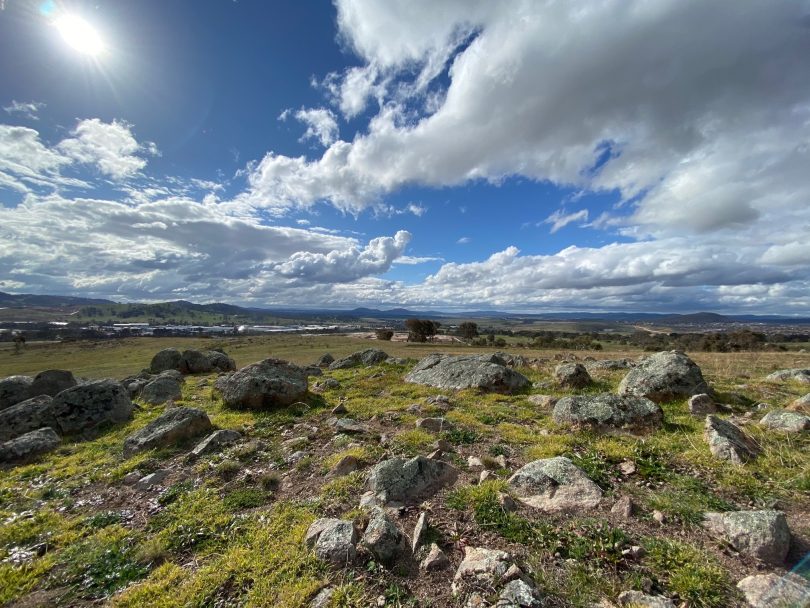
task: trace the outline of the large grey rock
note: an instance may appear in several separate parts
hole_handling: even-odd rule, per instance
[[[553,420],[559,424],[568,424],[578,426],[644,428],[655,428],[660,427],[663,421],[663,412],[660,406],[645,397],[639,397],[628,395],[620,396],[609,393],[603,393],[594,395],[584,395],[564,397],[557,402],[553,411]]]
[[[34,377],[30,390],[31,396],[47,395],[53,397],[63,390],[76,386],[78,383],[71,371],[63,370],[58,370],[54,369],[41,372]]]
[[[150,364],[150,371],[155,375],[167,370],[179,370],[182,357],[181,352],[175,348],[167,348],[156,353],[153,357]]]
[[[543,605],[540,600],[540,596],[537,590],[524,581],[518,578],[510,581],[503,586],[497,603],[495,608],[539,608]]]
[[[192,458],[198,457],[205,454],[217,452],[227,445],[230,445],[240,440],[242,436],[238,431],[227,429],[224,429],[215,431],[207,436],[194,447],[191,452]]]
[[[765,415],[760,421],[761,425],[772,429],[787,432],[796,433],[810,430],[810,416],[797,412],[786,410],[774,410]]]
[[[413,503],[438,491],[441,487],[454,483],[457,477],[457,470],[451,465],[439,460],[431,460],[423,456],[418,456],[408,460],[397,458],[386,460],[373,467],[369,476],[368,487],[380,503],[384,504],[392,502]]]
[[[329,364],[329,369],[335,370],[340,369],[345,369],[361,365],[369,366],[380,363],[388,359],[389,355],[383,351],[378,349],[368,349],[356,352],[342,359],[340,359]]]
[[[720,537],[741,553],[751,556],[773,565],[782,565],[790,548],[791,534],[784,513],[770,510],[742,511],[722,513],[706,513],[703,524],[708,531]]]
[[[4,409],[27,399],[33,396],[30,391],[34,379],[28,376],[16,375],[0,379],[0,410]]]
[[[657,403],[661,403],[702,393],[712,394],[711,389],[703,377],[700,368],[686,355],[677,351],[656,353],[646,358],[636,367],[630,370],[620,384],[618,391],[619,395],[632,395],[646,397]]]
[[[772,573],[768,574],[748,576],[737,583],[737,587],[743,594],[751,608],[807,608],[810,604],[810,581],[797,574],[789,573],[784,576]]]
[[[511,554],[500,550],[475,547],[465,547],[465,555],[454,576],[452,586],[452,591],[456,595],[468,588],[475,589],[492,589],[503,577],[512,564]]]
[[[187,349],[182,353],[179,365],[179,370],[185,374],[210,373],[215,368],[207,354],[201,351],[194,349]]]
[[[625,591],[620,594],[617,599],[620,606],[634,608],[676,608],[674,602],[666,597],[658,596],[654,596],[638,591]]]
[[[205,411],[193,408],[179,407],[167,411],[141,429],[130,435],[125,439],[123,449],[124,457],[128,458],[138,453],[155,448],[171,446],[210,431],[213,427]]]
[[[776,371],[766,376],[765,380],[772,382],[783,382],[787,381],[800,383],[803,384],[810,384],[810,369],[792,368],[794,369],[785,369]]]
[[[337,565],[345,565],[353,561],[356,555],[357,534],[352,521],[342,520],[331,518],[324,518],[316,521],[308,529],[305,540],[308,545],[314,548],[315,553],[319,558]]]
[[[31,431],[46,427],[58,428],[53,412],[52,404],[53,398],[47,395],[41,395],[26,400],[0,411],[0,441],[7,441]]]
[[[89,382],[64,390],[55,396],[52,403],[53,415],[59,428],[57,430],[64,434],[71,434],[91,430],[103,424],[119,424],[131,419],[134,407],[126,389],[117,381],[110,379],[104,379]]]
[[[223,372],[227,372],[236,371],[236,364],[234,360],[226,354],[220,351],[214,350],[208,350],[203,353],[207,358],[213,370]]]
[[[182,396],[182,391],[180,383],[172,377],[166,376],[158,376],[146,384],[142,389],[140,395],[141,399],[147,403],[155,405],[165,403],[170,400],[179,400]]]
[[[381,507],[374,507],[371,512],[369,522],[361,539],[360,544],[366,549],[382,564],[390,564],[398,553],[403,536],[393,521]]]
[[[562,363],[555,368],[554,372],[555,380],[561,387],[575,389],[582,389],[592,384],[592,379],[585,366],[579,363]]]
[[[53,450],[60,444],[61,439],[57,433],[50,427],[46,427],[26,433],[20,436],[5,442],[0,443],[0,462],[12,462],[23,461],[43,454]]]
[[[304,398],[307,392],[308,382],[305,370],[286,361],[269,358],[260,362],[249,365],[232,374],[220,384],[224,404],[229,407],[259,409],[290,405]]]
[[[743,464],[757,457],[761,451],[757,443],[734,424],[709,414],[706,419],[704,436],[709,445],[711,453],[717,458],[730,461],[735,464]]]
[[[506,367],[502,358],[495,355],[472,355],[450,356],[438,354],[432,354],[422,359],[405,377],[405,381],[439,388],[459,390],[473,388],[496,392],[509,393],[523,389],[529,385],[529,381],[526,377],[510,368]]]
[[[598,505],[602,496],[602,489],[566,457],[556,457],[530,462],[514,473],[508,482],[514,493],[520,501],[532,507],[548,511],[562,511],[593,508]]]

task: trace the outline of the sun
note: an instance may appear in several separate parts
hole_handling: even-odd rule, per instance
[[[104,44],[102,39],[98,33],[88,22],[81,18],[73,15],[64,15],[57,18],[54,23],[65,41],[76,50],[92,57],[96,57],[104,51]]]

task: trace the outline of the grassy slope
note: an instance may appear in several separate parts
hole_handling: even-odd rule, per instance
[[[415,428],[409,405],[420,402],[424,415],[434,413],[423,399],[440,391],[400,382],[407,366],[387,366],[330,372],[342,385],[291,410],[259,413],[227,411],[211,392],[212,377],[192,377],[185,383],[183,404],[206,409],[216,427],[241,429],[250,441],[193,464],[185,463],[183,448],[144,454],[125,461],[120,454],[124,437],[161,413],[161,407],[144,407],[131,422],[86,442],[70,442],[39,462],[1,472],[0,483],[0,605],[21,598],[38,598],[48,605],[85,605],[100,599],[117,606],[203,606],[229,602],[250,606],[303,606],[327,580],[339,587],[334,605],[367,606],[383,595],[388,605],[452,606],[447,573],[417,575],[407,564],[388,572],[369,562],[349,571],[330,571],[303,548],[301,539],[310,521],[322,515],[362,517],[355,509],[364,481],[362,472],[332,480],[323,478],[330,465],[349,452],[369,465],[389,455],[426,453],[436,437]],[[702,422],[691,417],[683,400],[665,405],[667,426],[647,437],[597,435],[557,428],[547,411],[530,405],[525,396],[481,395],[468,390],[452,396],[454,408],[446,415],[457,427],[447,438],[456,445],[461,480],[429,501],[431,532],[457,566],[463,545],[501,547],[517,554],[555,606],[583,606],[601,597],[614,598],[621,590],[652,585],[656,591],[692,600],[692,606],[735,606],[734,581],[757,570],[756,565],[711,541],[696,525],[703,511],[777,504],[787,511],[795,535],[805,543],[810,538],[808,503],[810,488],[810,440],[747,427],[765,449],[762,458],[741,468],[712,460],[702,436]],[[166,346],[224,346],[242,365],[272,355],[308,364],[327,349],[337,356],[376,344],[335,336],[275,336],[227,341],[140,339],[84,345],[31,346],[22,356],[0,351],[0,375],[35,372],[48,367],[67,368],[87,377],[128,375],[146,366],[153,352]],[[608,496],[632,495],[641,507],[637,518],[624,522],[604,509],[574,517],[547,517],[526,510],[505,514],[495,500],[502,481],[475,486],[476,472],[465,469],[467,456],[507,455],[510,471],[535,458],[568,454],[604,487]],[[751,399],[781,406],[803,392],[802,387],[765,384],[757,380],[775,368],[809,365],[806,355],[720,355],[697,356],[709,380],[722,392],[741,390]],[[343,397],[351,415],[391,438],[385,448],[372,438],[335,440],[326,422],[331,407]],[[122,484],[123,475],[135,469],[145,472],[162,467],[171,469],[167,493],[138,493]],[[285,438],[303,433],[292,426],[304,422],[320,429],[304,443],[309,456],[296,464],[285,464]],[[49,550],[20,567],[6,561],[16,547],[29,548],[44,541]],[[418,357],[436,346],[384,344],[390,354]],[[540,370],[523,370],[535,381],[550,383],[544,393],[559,394],[551,382],[552,361]],[[640,543],[648,552],[640,561],[627,560],[616,547]],[[639,472],[628,479],[619,474],[618,463],[633,459]],[[598,375],[600,388],[614,389],[622,373]],[[416,513],[407,512],[400,524],[409,533]],[[651,519],[653,508],[668,516],[663,527]]]

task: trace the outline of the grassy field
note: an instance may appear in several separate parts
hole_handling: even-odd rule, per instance
[[[227,409],[211,388],[215,375],[188,376],[180,404],[205,410],[216,427],[240,429],[246,440],[220,453],[189,463],[186,444],[123,459],[123,438],[163,413],[163,407],[141,404],[133,420],[84,441],[70,440],[38,462],[0,470],[0,605],[13,607],[109,605],[123,607],[249,606],[304,607],[324,584],[335,586],[332,606],[458,606],[448,589],[453,570],[422,574],[407,560],[387,570],[367,557],[351,568],[334,569],[317,560],[301,541],[310,522],[323,515],[364,520],[357,506],[368,467],[384,458],[428,453],[437,437],[415,427],[416,417],[443,413],[425,399],[442,391],[402,382],[409,365],[387,365],[326,372],[341,384],[288,409],[257,412]],[[763,456],[742,468],[712,459],[702,435],[703,421],[690,415],[684,399],[664,404],[666,424],[657,432],[643,436],[572,431],[555,425],[548,410],[530,404],[527,393],[510,396],[463,391],[450,395],[452,407],[445,415],[455,428],[443,436],[455,446],[450,457],[461,473],[458,482],[426,502],[432,538],[441,545],[456,568],[467,545],[509,550],[536,581],[549,607],[585,607],[602,599],[614,600],[621,590],[648,588],[698,608],[742,606],[733,584],[744,576],[761,572],[756,563],[706,535],[699,526],[703,511],[778,507],[786,512],[796,540],[787,568],[796,563],[810,542],[810,438],[783,435],[751,424],[745,427],[763,447]],[[154,352],[166,347],[223,347],[241,366],[271,356],[308,364],[328,350],[336,357],[375,345],[395,356],[419,358],[438,346],[366,341],[340,336],[283,336],[220,340],[135,339],[111,342],[31,345],[20,356],[0,349],[0,376],[63,367],[85,377],[122,377],[146,367]],[[496,499],[510,473],[531,460],[560,455],[569,456],[605,490],[605,504],[592,512],[551,517],[525,508],[513,513],[502,510]],[[763,375],[777,368],[810,366],[808,354],[694,354],[709,381],[740,415],[749,410],[735,394],[769,405],[754,418],[807,392],[801,385],[764,383]],[[331,408],[340,402],[372,431],[365,436],[336,436],[328,423]],[[551,360],[535,369],[522,369],[542,394],[564,395],[552,381],[554,351],[519,351]],[[149,472],[162,467],[171,473],[162,488],[141,493],[121,482],[129,471]],[[477,484],[478,472],[466,466],[469,455],[488,461],[503,454],[509,465],[488,482]],[[363,469],[344,477],[329,477],[330,467],[347,453],[360,459]],[[632,496],[639,514],[627,521],[609,511],[618,496]],[[623,372],[600,372],[591,391],[615,389]],[[403,510],[397,523],[408,534],[419,510]],[[626,558],[620,549],[639,544],[647,553],[639,559]],[[613,358],[641,353],[579,353],[579,357]],[[628,478],[618,466],[629,459],[638,471]],[[458,346],[441,349],[453,352],[487,352]],[[287,460],[294,449],[307,454],[295,462]],[[654,509],[665,514],[663,525],[652,519]]]

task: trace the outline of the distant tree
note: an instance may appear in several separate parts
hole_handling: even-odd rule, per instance
[[[495,340],[495,334],[493,333],[488,333],[486,337],[488,342],[492,344]]]
[[[390,341],[394,335],[393,331],[385,329],[378,329],[376,332],[376,336],[377,340]]]
[[[404,324],[408,330],[408,341],[415,342],[425,342],[437,333],[440,323],[431,320],[415,319],[407,319]]]
[[[466,340],[471,340],[479,335],[478,332],[478,327],[476,323],[467,321],[469,322],[462,322],[458,327],[458,335]]]

